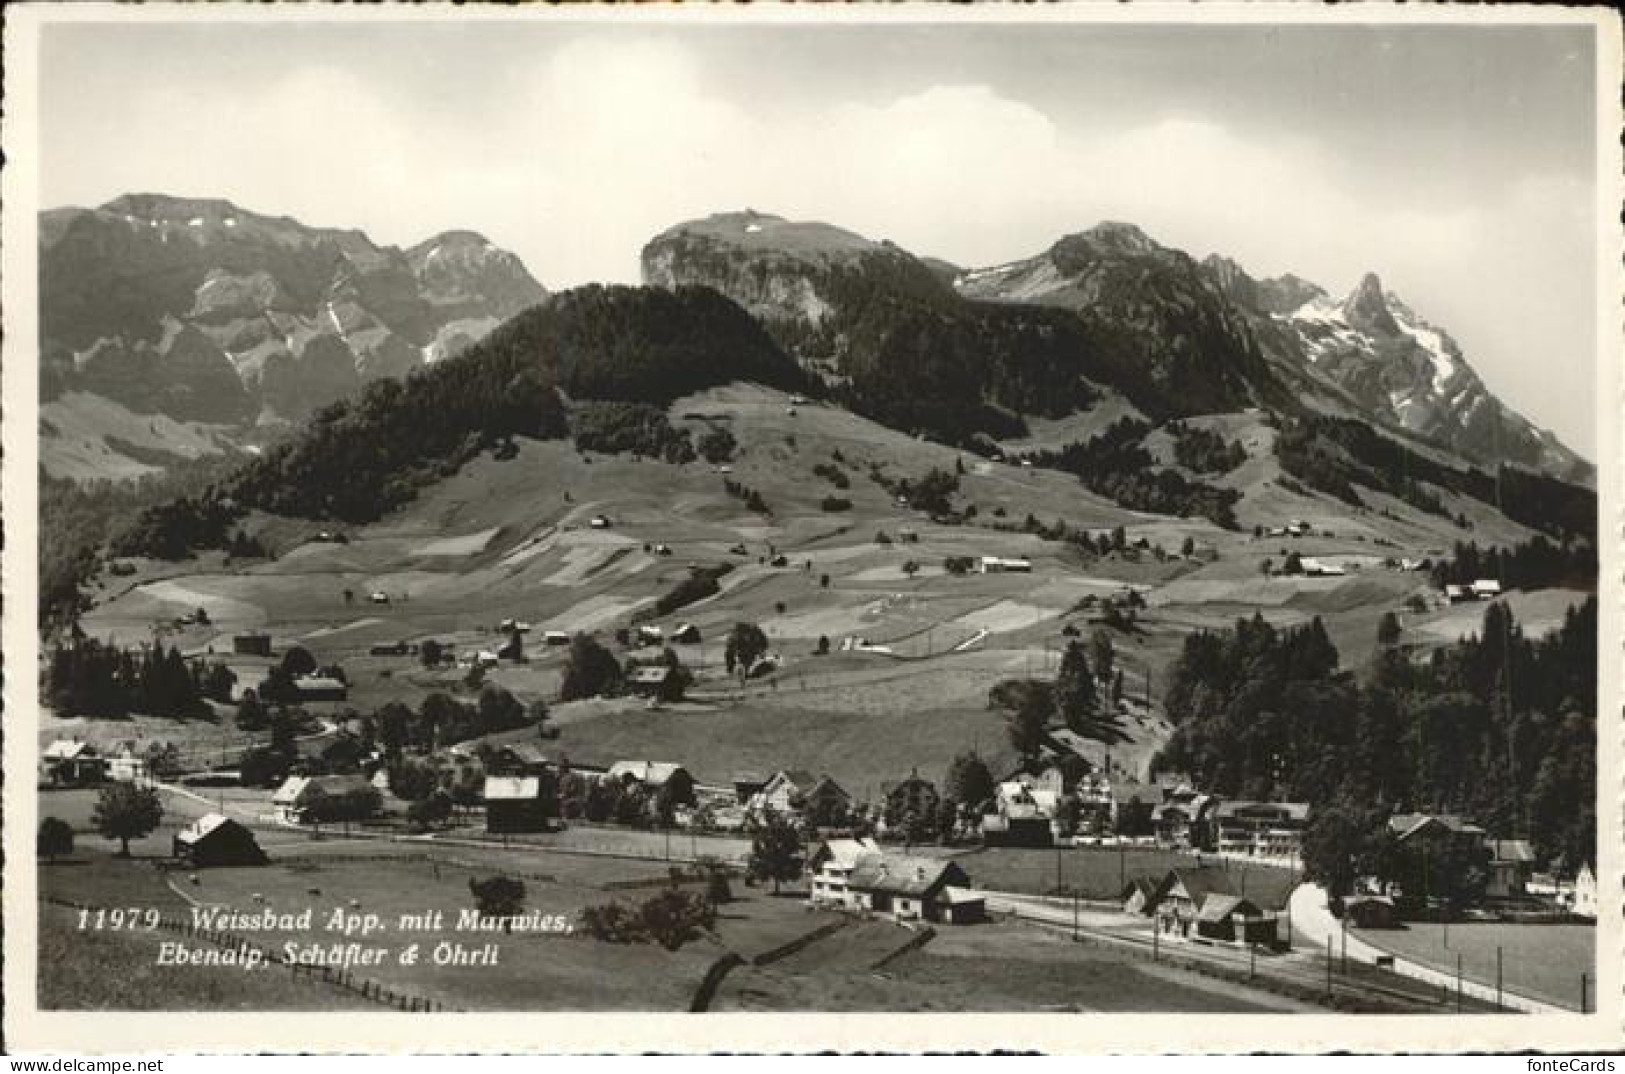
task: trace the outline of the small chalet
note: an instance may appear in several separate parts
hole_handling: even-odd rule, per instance
[[[209,813],[177,832],[172,841],[172,855],[193,867],[265,865],[268,860],[252,832],[242,824],[219,813]]]
[[[291,776],[273,793],[272,804],[277,818],[285,822],[306,823],[325,813],[334,812],[347,814],[359,818],[370,814],[376,808],[378,791],[367,779],[358,775],[328,775],[324,776]]]
[[[781,815],[800,813],[805,805],[807,795],[818,781],[818,777],[806,769],[777,770],[765,783],[759,793],[751,802],[752,807],[761,810],[770,810]]]
[[[1391,834],[1401,843],[1444,842],[1458,842],[1466,844],[1481,844],[1487,835],[1484,829],[1460,816],[1448,814],[1395,814],[1389,818],[1388,827]]]
[[[556,781],[548,774],[529,775],[487,775],[484,784],[487,832],[494,834],[548,831],[553,818],[558,815],[558,794]]]
[[[1502,588],[1498,579],[1478,579],[1472,583],[1471,590],[1474,597],[1481,600],[1494,598],[1502,595]]]
[[[703,636],[697,626],[688,622],[683,622],[676,625],[670,636],[671,642],[681,644],[697,644],[701,642]]]
[[[980,896],[968,891],[970,879],[956,862],[946,859],[884,853],[859,856],[848,880],[854,908],[902,921],[922,921],[951,924],[969,923],[985,917],[985,904]],[[957,894],[949,894],[953,888],[961,889]]]
[[[1344,899],[1343,910],[1344,919],[1353,927],[1363,929],[1387,929],[1396,927],[1398,916],[1394,900],[1386,895],[1360,894]]]
[[[1227,872],[1221,868],[1210,866],[1171,869],[1158,886],[1155,898],[1155,915],[1158,929],[1164,933],[1188,938],[1193,934],[1199,913],[1210,895],[1232,895]]]
[[[1485,844],[1490,852],[1489,877],[1485,892],[1488,898],[1520,898],[1526,895],[1528,883],[1535,859],[1535,855],[1528,841],[1520,839],[1487,839]]]
[[[1468,587],[1457,584],[1446,584],[1445,589],[1446,600],[1450,604],[1456,604],[1476,599]]]
[[[1124,912],[1145,917],[1153,916],[1155,910],[1158,887],[1157,881],[1142,877],[1130,882],[1123,890],[1120,896],[1123,906]]]
[[[1265,913],[1251,901],[1237,895],[1212,892],[1204,899],[1196,915],[1196,937],[1200,940],[1215,943],[1228,943],[1240,946],[1252,944],[1273,944],[1276,940],[1276,917]]]
[[[880,846],[871,838],[844,838],[827,840],[819,845],[808,858],[807,870],[811,879],[809,900],[813,905],[849,909],[855,908],[848,882],[860,858],[866,855],[880,853]]]
[[[678,764],[641,761],[618,761],[610,766],[603,778],[623,782],[632,780],[643,784],[652,791],[658,792],[670,787],[674,805],[692,805],[696,803],[693,778],[687,769]]]
[[[57,785],[76,785],[99,782],[104,778],[106,771],[105,761],[91,744],[75,738],[56,740],[49,744],[41,754],[40,770],[44,781]]]

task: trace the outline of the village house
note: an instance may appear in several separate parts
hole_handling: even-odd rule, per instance
[[[138,755],[130,744],[126,743],[115,756],[106,759],[106,774],[108,779],[118,782],[139,782],[147,780],[151,774],[148,761],[144,756]]]
[[[40,762],[41,781],[54,785],[69,786],[100,782],[106,775],[106,763],[90,743],[75,738],[54,740],[42,752]]]
[[[922,818],[934,819],[940,803],[940,797],[933,783],[918,776],[916,769],[908,778],[896,783],[883,784],[881,789],[887,816],[900,818],[912,815]]]
[[[1395,814],[1388,819],[1388,830],[1401,843],[1433,842],[1469,844],[1481,844],[1486,838],[1486,830],[1459,816],[1448,814]]]
[[[981,829],[984,845],[1041,848],[1053,847],[1056,839],[1055,820],[1060,796],[1051,791],[1032,789],[1019,780],[1008,780],[997,785],[993,812],[982,817]]]
[[[1253,944],[1275,944],[1277,936],[1276,916],[1264,912],[1250,900],[1234,894],[1211,892],[1202,902],[1196,916],[1195,933],[1198,940],[1210,943],[1225,943],[1241,946]]]
[[[172,855],[193,867],[264,865],[268,860],[252,832],[244,825],[219,813],[209,813],[178,831],[172,839]]]
[[[1214,823],[1216,830],[1216,850],[1224,854],[1296,863],[1301,854],[1302,838],[1309,816],[1309,804],[1299,802],[1270,802],[1237,801],[1220,803],[1214,811]]]
[[[1471,589],[1474,598],[1479,600],[1492,599],[1501,595],[1503,589],[1498,579],[1479,579],[1472,582]]]
[[[678,669],[665,664],[634,667],[629,670],[625,677],[626,686],[632,694],[648,698],[661,699],[672,698],[677,687]]]
[[[552,763],[546,753],[539,745],[529,742],[511,742],[497,747],[487,758],[487,771],[494,774],[511,775],[530,775],[543,773],[551,769]]]
[[[1157,928],[1161,933],[1188,939],[1196,930],[1196,923],[1203,905],[1211,894],[1232,895],[1228,875],[1222,868],[1211,866],[1177,868],[1169,871],[1158,886],[1153,902]]]
[[[982,556],[979,562],[979,569],[981,574],[1000,573],[1030,573],[1032,569],[1031,561],[1025,558],[1014,557]]]
[[[1212,813],[1218,803],[1212,796],[1193,792],[1188,786],[1182,785],[1152,809],[1152,826],[1159,845],[1179,849],[1200,848],[1207,844],[1211,826]]]
[[[234,635],[232,639],[233,653],[237,655],[269,658],[272,654],[270,634],[260,632],[252,632],[243,634]]]
[[[1446,601],[1450,604],[1456,604],[1475,599],[1468,587],[1457,584],[1446,584],[1445,589]]]
[[[880,846],[871,838],[843,838],[823,841],[809,857],[806,866],[810,879],[809,902],[816,906],[849,909],[856,909],[848,882],[860,858],[865,855],[880,853]]]
[[[303,703],[332,702],[342,702],[348,698],[348,685],[340,679],[331,675],[316,674],[294,678],[293,683],[299,701]]]
[[[1590,864],[1584,864],[1576,875],[1574,884],[1572,912],[1577,916],[1593,920],[1597,920],[1598,888],[1596,875]]]
[[[677,644],[697,644],[701,642],[702,638],[700,630],[693,624],[689,622],[681,622],[675,626],[670,635],[670,641]]]
[[[556,780],[547,774],[526,775],[487,775],[482,789],[486,808],[486,831],[491,834],[499,834],[548,831],[558,814],[558,790]]]
[[[1489,876],[1485,891],[1486,897],[1494,899],[1521,899],[1528,894],[1527,888],[1535,859],[1535,854],[1529,842],[1521,839],[1499,839],[1489,838],[1484,842],[1489,851]]]
[[[613,763],[605,774],[604,779],[623,782],[630,780],[641,783],[653,794],[668,790],[674,805],[694,805],[696,801],[694,790],[694,779],[687,769],[678,764],[623,760]]]
[[[970,890],[970,879],[958,863],[945,859],[885,853],[860,855],[847,881],[854,909],[887,917],[902,922],[920,921],[948,924],[964,924],[984,919],[986,915],[985,900]]]
[[[1396,927],[1398,918],[1396,906],[1392,898],[1385,895],[1361,894],[1345,898],[1343,905],[1343,917],[1352,927],[1364,929],[1384,929]]]
[[[325,775],[321,776],[291,776],[273,793],[272,804],[276,819],[286,823],[304,824],[328,816],[346,816],[352,819],[362,819],[376,811],[378,791],[367,779],[358,775]]]
[[[1147,877],[1140,877],[1128,883],[1120,894],[1124,912],[1144,917],[1151,917],[1155,912],[1158,883]]]
[[[805,768],[776,771],[749,802],[750,807],[758,812],[769,811],[782,815],[800,814],[808,793],[818,781],[817,777]]]

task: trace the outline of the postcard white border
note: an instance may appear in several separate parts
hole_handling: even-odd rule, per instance
[[[1621,21],[1610,10],[1519,6],[1264,5],[1152,3],[1132,6],[824,8],[493,9],[474,7],[297,8],[74,5],[15,5],[6,13],[4,110],[0,128],[7,163],[0,181],[0,278],[3,282],[3,452],[4,585],[5,723],[4,787],[5,1039],[12,1053],[407,1052],[520,1051],[551,1053],[870,1050],[917,1051],[1017,1049],[1059,1053],[1129,1053],[1362,1050],[1371,1052],[1618,1048],[1625,1040],[1622,1006],[1622,910],[1625,906],[1621,692],[1622,634],[1622,442],[1621,297],[1625,292],[1619,208],[1625,201],[1620,143]],[[1595,393],[1599,460],[1600,585],[1599,722],[1599,888],[1604,906],[1597,927],[1597,1011],[1593,1014],[1442,1016],[1090,1014],[599,1014],[583,1013],[419,1014],[42,1012],[36,1009],[36,880],[32,837],[38,810],[32,779],[38,715],[36,694],[37,384],[36,178],[38,41],[42,25],[67,22],[199,21],[316,22],[546,19],[571,22],[976,23],[1195,23],[1533,25],[1591,26],[1596,32],[1597,170],[1599,367]]]

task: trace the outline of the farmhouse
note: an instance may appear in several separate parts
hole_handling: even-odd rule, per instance
[[[782,815],[800,813],[805,806],[808,794],[818,782],[818,778],[806,769],[777,770],[767,781],[749,803],[752,808],[759,811],[770,811]]]
[[[809,902],[814,905],[850,909],[855,908],[848,882],[861,856],[880,853],[880,846],[872,838],[846,839],[826,840],[818,846],[808,858],[807,868],[810,878]]]
[[[859,856],[847,882],[854,908],[902,921],[923,921],[952,924],[968,923],[985,917],[985,904],[980,896],[968,891],[970,879],[958,864],[950,860],[884,853]],[[950,888],[963,889],[951,895]]]
[[[1214,814],[1217,833],[1217,849],[1221,853],[1252,857],[1296,861],[1301,853],[1302,835],[1309,816],[1308,803],[1281,803],[1246,801],[1220,803]]]
[[[493,834],[548,831],[551,819],[557,816],[558,795],[556,781],[546,774],[530,775],[488,775],[484,782],[484,797],[486,805],[486,830]]]
[[[272,803],[276,818],[281,821],[301,824],[325,818],[344,817],[359,819],[371,815],[378,807],[378,790],[360,775],[332,775],[328,776],[291,776],[273,794]]]
[[[1325,561],[1312,557],[1301,557],[1300,562],[1304,574],[1311,577],[1342,576],[1346,574],[1346,570],[1342,565]]]
[[[663,643],[664,639],[663,631],[659,626],[651,625],[641,625],[636,628],[634,641],[641,646],[659,645]]]
[[[268,860],[252,832],[242,824],[219,813],[209,813],[177,832],[172,841],[172,855],[194,867],[264,865]]]
[[[487,770],[495,774],[524,775],[538,774],[550,769],[551,762],[539,745],[527,742],[505,744],[497,748],[487,762]]]
[[[568,632],[557,630],[545,630],[542,635],[544,644],[548,646],[566,646],[570,644],[570,636]]]
[[[342,702],[348,698],[348,685],[336,677],[324,675],[300,676],[292,681],[301,702]]]
[[[1476,599],[1468,587],[1457,584],[1447,584],[1445,588],[1446,601],[1450,604],[1456,604]]]
[[[606,779],[623,782],[630,780],[642,783],[652,791],[658,792],[670,787],[671,800],[677,805],[692,805],[696,802],[693,776],[679,764],[642,761],[618,761],[611,765],[605,775]]]
[[[672,699],[677,692],[678,676],[677,668],[664,664],[634,667],[625,675],[625,683],[630,692],[639,696],[663,699]]]
[[[1471,590],[1475,599],[1491,599],[1501,595],[1503,589],[1498,579],[1479,579],[1472,583]]]
[[[272,654],[270,634],[260,632],[252,632],[243,634],[234,635],[232,639],[233,651],[234,655],[243,655],[264,657],[269,658]]]
[[[684,644],[697,644],[701,642],[702,638],[700,630],[693,624],[689,622],[683,622],[676,625],[669,638],[673,643]]]
[[[105,777],[106,764],[91,744],[75,738],[55,740],[46,747],[41,756],[40,769],[42,777],[49,783],[61,785],[72,785],[99,782]]]
[[[979,568],[981,573],[985,574],[994,573],[1030,573],[1032,568],[1030,560],[1025,558],[989,556],[983,556],[980,560]]]

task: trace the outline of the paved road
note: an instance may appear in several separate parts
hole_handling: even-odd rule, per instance
[[[1339,952],[1346,941],[1349,960],[1374,966],[1379,956],[1392,959],[1394,973],[1453,993],[1458,984],[1455,975],[1439,971],[1405,958],[1382,951],[1353,936],[1345,935],[1341,920],[1331,915],[1325,890],[1317,885],[1303,883],[1291,895],[1292,928],[1309,945],[1324,951],[1329,939]],[[1503,989],[1499,999],[1503,1006],[1528,1013],[1550,1013],[1565,1012],[1563,1008]],[[1491,1006],[1497,1001],[1497,990],[1490,984],[1464,979],[1460,983],[1461,992]]]
[[[1324,946],[1302,948],[1282,953],[1259,953],[1256,958],[1244,949],[1178,941],[1154,940],[1150,928],[1135,928],[1133,919],[1100,903],[1082,903],[1078,909],[1078,932],[1093,941],[1108,943],[1147,958],[1157,951],[1161,956],[1208,963],[1232,970],[1249,970],[1262,979],[1272,979],[1323,993],[1329,988],[1336,997],[1397,1002],[1420,1011],[1455,1012],[1454,981],[1448,991],[1433,983],[1375,970],[1369,961],[1362,963],[1355,959],[1352,939],[1346,971],[1339,948],[1329,977]],[[1062,931],[1072,931],[1074,910],[1069,900],[984,890],[990,912],[1014,914],[1018,919]],[[1493,994],[1488,1003],[1464,989],[1463,1010],[1483,1011],[1492,1009]],[[1293,919],[1294,933],[1298,932],[1296,904]]]

